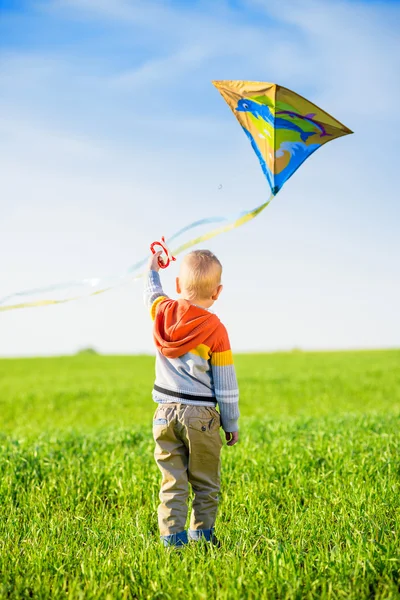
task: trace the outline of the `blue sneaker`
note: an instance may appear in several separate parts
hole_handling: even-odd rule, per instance
[[[164,536],[160,536],[161,540],[162,540],[165,547],[169,547],[180,548],[188,544],[188,537],[186,531],[182,531],[182,532],[171,534]]]
[[[216,536],[214,532],[214,528],[209,529],[190,530],[190,528],[188,532],[189,536],[189,540],[199,542],[197,541],[203,540],[218,548],[221,547],[221,542]]]

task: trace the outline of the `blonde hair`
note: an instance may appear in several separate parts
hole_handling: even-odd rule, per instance
[[[197,298],[203,300],[210,299],[217,289],[221,282],[222,266],[220,262],[214,254],[208,250],[195,250],[186,255],[182,262],[180,272],[180,281],[182,289],[193,299]]]

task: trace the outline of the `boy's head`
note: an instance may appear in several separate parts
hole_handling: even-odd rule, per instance
[[[222,290],[221,280],[222,270],[222,265],[214,254],[207,250],[195,250],[186,255],[181,263],[180,274],[176,281],[177,291],[182,297],[205,308],[209,308],[218,298]]]

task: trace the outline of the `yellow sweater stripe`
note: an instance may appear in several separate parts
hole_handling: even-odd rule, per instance
[[[205,360],[208,361],[210,357],[210,349],[206,344],[201,344],[192,350],[190,350],[190,354],[193,354],[200,357]]]
[[[214,352],[211,357],[211,365],[216,366],[220,367],[233,365],[233,357],[231,349],[226,351],[220,352]]]
[[[161,302],[167,299],[167,297],[165,296],[160,296],[156,298],[156,299],[153,303],[150,310],[151,317],[154,322],[155,319],[157,308],[160,303]]]

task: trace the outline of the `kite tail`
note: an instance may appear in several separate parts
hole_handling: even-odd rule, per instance
[[[204,241],[206,241],[220,234],[236,228],[246,223],[257,216],[259,214],[268,206],[274,197],[272,193],[266,202],[254,209],[245,213],[243,213],[232,222],[228,223],[228,224],[210,231],[185,243],[171,252],[175,255],[179,254],[188,249]]]
[[[108,278],[87,279],[18,292],[7,296],[0,299],[0,312],[25,308],[41,307],[51,305],[62,304],[83,298],[98,295],[140,278],[145,274],[139,270],[148,262],[148,256],[130,267],[124,275]],[[222,233],[227,232],[241,226],[254,218],[264,210],[276,195],[272,192],[268,200],[254,209],[246,212],[242,212],[234,217],[214,217],[196,221],[178,231],[167,240],[168,245],[178,237],[189,230],[204,224],[227,222],[227,223],[178,246],[172,253],[177,255],[200,243],[208,240]],[[40,298],[36,300],[29,299],[29,296],[45,294],[49,292],[66,292],[70,288],[83,287],[90,290],[86,293],[60,298]],[[25,301],[15,303],[16,298],[21,299],[25,297]],[[94,287],[99,288],[94,291]]]

